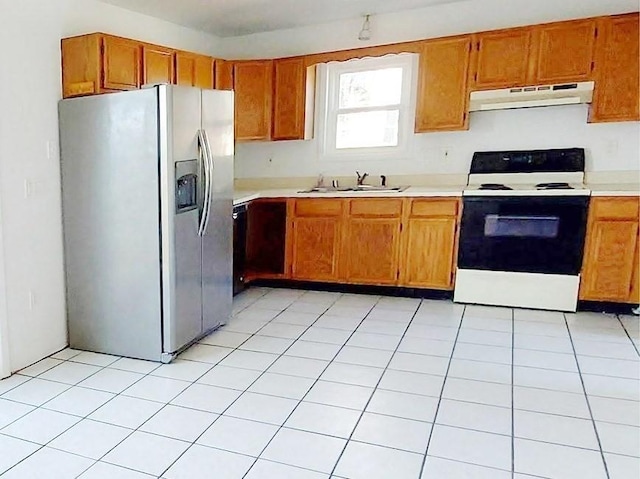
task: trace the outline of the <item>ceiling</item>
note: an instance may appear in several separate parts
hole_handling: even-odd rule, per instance
[[[462,0],[100,0],[107,3],[222,37],[236,36],[358,18],[365,14],[380,14],[426,7],[438,4],[451,3]]]

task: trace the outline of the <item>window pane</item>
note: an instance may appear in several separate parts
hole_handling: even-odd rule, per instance
[[[398,145],[399,114],[399,110],[384,110],[382,111],[374,111],[344,114],[339,114],[337,120],[337,125],[336,148],[341,149],[371,147],[386,147]]]
[[[401,100],[402,86],[402,77],[403,69],[400,67],[340,74],[339,82],[340,87],[339,98],[339,109],[350,108],[384,106],[400,104]]]

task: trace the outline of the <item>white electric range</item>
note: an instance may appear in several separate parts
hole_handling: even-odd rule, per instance
[[[455,302],[567,311],[576,311],[590,191],[584,186],[584,150],[579,148],[568,149],[492,152],[475,152],[471,165],[468,184],[463,193],[463,206],[454,297]]]

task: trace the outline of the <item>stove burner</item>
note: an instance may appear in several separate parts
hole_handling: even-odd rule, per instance
[[[565,182],[551,182],[549,183],[541,183],[536,185],[536,188],[542,190],[563,189],[575,189],[567,183]]]
[[[480,184],[479,190],[512,190],[512,188],[503,184],[490,183]]]

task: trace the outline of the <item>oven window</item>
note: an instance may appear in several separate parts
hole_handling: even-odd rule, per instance
[[[529,216],[489,214],[485,216],[484,231],[485,237],[509,237],[532,238],[557,238],[559,230],[560,220],[559,216]]]

